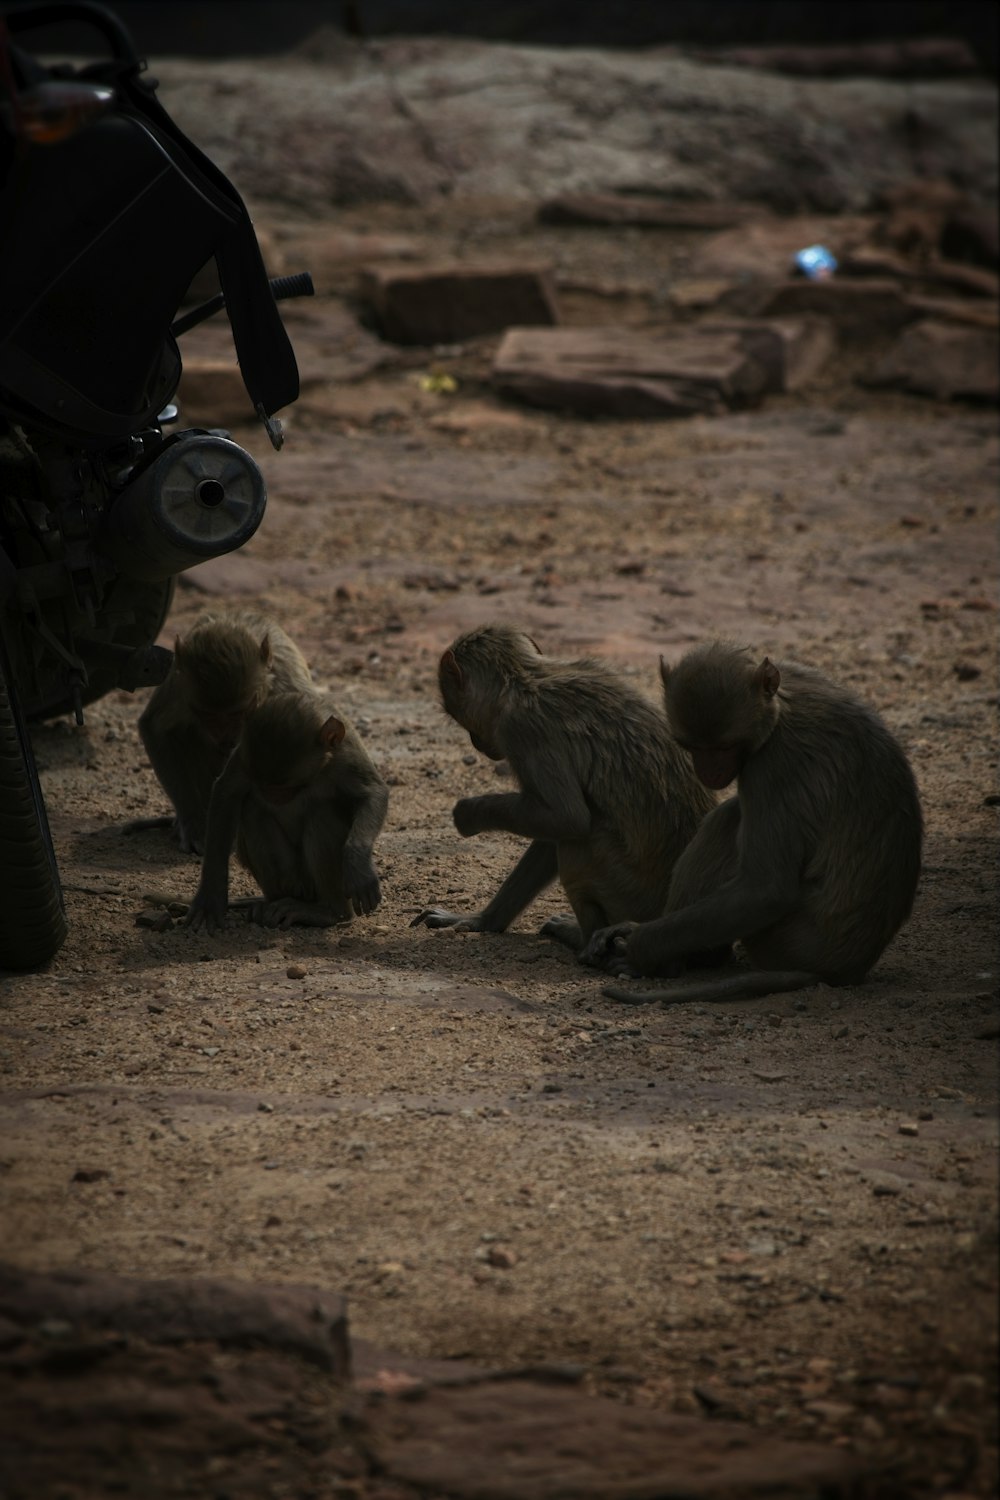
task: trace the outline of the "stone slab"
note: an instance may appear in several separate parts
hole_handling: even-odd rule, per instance
[[[735,324],[714,328],[694,327],[632,330],[615,327],[568,328],[548,331],[519,328],[509,330],[500,346],[493,367],[493,384],[501,394],[538,406],[626,418],[661,418],[707,413],[756,404],[767,389],[779,388]]]
[[[668,1415],[591,1396],[559,1382],[496,1378],[449,1388],[417,1386],[408,1397],[369,1401],[365,1414],[367,1437],[380,1468],[388,1477],[416,1486],[421,1494],[446,1495],[470,1500],[690,1500],[846,1500],[859,1471],[856,1461],[841,1449],[780,1441],[736,1423]]]
[[[452,264],[367,267],[358,278],[362,297],[371,307],[385,338],[395,343],[431,345],[457,343],[502,331],[512,325],[554,325],[558,320],[554,287],[548,268],[499,263],[479,266]]]
[[[868,385],[893,387],[946,400],[960,399],[995,404],[999,398],[998,365],[1000,358],[1000,342],[996,331],[940,322],[928,319],[907,328],[897,342],[863,381]]]

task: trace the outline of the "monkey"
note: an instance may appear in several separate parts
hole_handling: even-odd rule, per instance
[[[379,879],[372,860],[373,846],[387,813],[388,788],[376,770],[353,727],[314,691],[273,694],[246,717],[241,735],[211,793],[200,884],[186,916],[186,925],[214,934],[222,929],[228,905],[229,857],[235,842],[238,858],[257,881],[263,896],[244,903],[251,919],[265,926],[287,928],[294,924],[323,927],[374,911],[381,899]]]
[[[717,640],[687,653],[673,669],[660,661],[667,721],[703,784],[718,791],[737,783],[737,791],[708,814],[674,867],[664,914],[648,922],[611,925],[593,935],[580,961],[633,975],[675,975],[686,955],[740,943],[756,971],[673,990],[639,992],[607,985],[605,995],[633,1002],[733,999],[823,984],[859,983],[911,913],[921,866],[922,814],[916,782],[905,753],[877,713],[849,691],[807,666],[753,659],[747,649]]]
[[[221,772],[239,736],[247,714],[273,692],[306,691],[313,685],[310,670],[298,647],[275,621],[250,609],[223,613],[202,614],[185,638],[176,640],[173,660],[166,679],[154,691],[139,720],[140,736],[157,778],[175,808],[173,816],[135,820],[126,826],[126,833],[152,827],[173,826],[182,852],[199,854],[203,851],[208,803],[213,782]]]
[[[609,667],[592,660],[567,661],[543,655],[529,636],[510,626],[493,623],[460,636],[441,656],[438,675],[443,708],[469,734],[473,746],[494,761],[507,760],[520,788],[514,792],[459,799],[453,810],[454,824],[463,838],[487,831],[507,831],[532,841],[484,910],[464,917],[434,906],[419,913],[410,925],[502,933],[541,891],[559,878],[574,913],[552,918],[540,931],[578,951],[597,929],[628,919],[645,920],[663,913],[673,863],[717,799],[699,783],[686,756],[673,744],[662,710],[620,679]]]

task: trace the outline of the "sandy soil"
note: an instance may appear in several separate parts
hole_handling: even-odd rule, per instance
[[[674,423],[592,423],[500,405],[487,388],[492,341],[454,351],[396,353],[360,381],[323,374],[353,350],[362,366],[371,336],[346,323],[351,276],[326,264],[317,299],[288,313],[306,379],[283,454],[271,454],[259,429],[233,429],[264,465],[271,495],[265,524],[248,549],[183,579],[166,639],[221,597],[266,608],[284,622],[360,731],[393,790],[378,854],[385,899],[375,916],[326,933],[232,927],[219,939],[135,926],[151,892],[190,895],[198,870],[161,832],[123,837],[123,821],[165,808],[135,732],[142,701],[117,693],[88,709],[85,728],[61,721],[38,729],[36,747],[66,891],[71,936],[48,971],[3,980],[0,1255],[23,1265],[314,1282],[349,1295],[352,1332],[409,1353],[510,1363],[538,1359],[582,1361],[595,1389],[668,1410],[714,1414],[859,1450],[892,1495],[986,1496],[995,1492],[996,1206],[996,414],[861,390],[845,357],[814,388],[747,414]],[[818,665],[877,704],[912,756],[927,814],[926,865],[913,917],[864,985],[716,1006],[633,1011],[602,997],[598,979],[535,932],[562,903],[554,891],[500,938],[410,929],[410,918],[430,902],[475,910],[518,853],[507,838],[458,839],[451,803],[497,782],[436,704],[435,658],[457,631],[489,618],[522,622],[553,653],[605,655],[652,695],[658,657],[719,632]],[[490,251],[550,255],[605,287],[642,285],[651,251],[642,235],[528,229],[520,209],[358,210],[338,216],[337,232],[409,236],[443,254],[475,233]],[[293,270],[335,231],[284,217],[269,226]],[[454,394],[422,390],[418,377],[438,368],[455,375]],[[580,321],[616,305],[598,291],[573,305]],[[683,259],[687,242],[658,236],[655,255]]]

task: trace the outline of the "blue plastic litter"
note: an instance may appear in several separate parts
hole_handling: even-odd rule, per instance
[[[837,260],[828,248],[817,243],[798,251],[794,257],[794,264],[798,272],[810,279],[823,279],[833,274],[837,268]]]

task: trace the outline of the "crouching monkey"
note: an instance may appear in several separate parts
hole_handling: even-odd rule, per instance
[[[134,820],[125,831],[173,825],[183,852],[202,853],[210,791],[239,737],[247,715],[272,692],[308,691],[312,685],[309,669],[298,648],[280,626],[262,614],[247,610],[200,616],[185,639],[176,640],[173,663],[164,682],[155,689],[139,720],[139,732],[151,764],[174,809],[174,817]]]
[[[389,792],[349,723],[333,714],[314,692],[271,696],[247,718],[241,738],[212,791],[201,880],[186,919],[188,925],[214,933],[223,927],[227,910],[229,857],[235,841],[238,857],[259,884],[263,897],[246,902],[251,918],[266,926],[286,928],[294,924],[323,927],[375,910],[382,896],[372,857],[373,845],[386,816]]]
[[[462,917],[437,907],[422,911],[411,924],[500,933],[558,876],[575,914],[554,919],[541,930],[578,950],[596,929],[625,920],[646,920],[663,912],[673,864],[716,799],[695,777],[688,758],[674,745],[661,711],[597,661],[561,661],[542,654],[528,635],[506,625],[488,625],[460,637],[440,658],[439,681],[444,708],[469,734],[474,747],[494,760],[507,759],[519,785],[519,791],[459,799],[452,813],[461,836],[502,830],[532,840],[521,859],[482,912]]]
[[[910,914],[920,870],[922,819],[915,780],[904,752],[877,714],[846,690],[803,665],[754,662],[745,650],[720,642],[691,651],[672,669],[661,663],[668,722],[705,786],[721,789],[737,779],[737,792],[708,816],[675,866],[664,915],[640,925],[619,923],[594,934],[581,960],[634,975],[677,973],[685,956],[740,940],[752,964],[761,972],[734,976],[720,982],[645,993],[609,987],[603,993],[631,1001],[713,1000],[771,993],[817,983],[848,984],[860,981]]]

